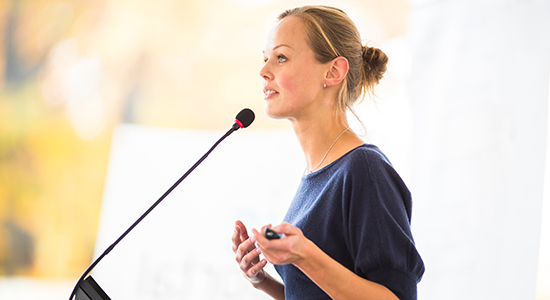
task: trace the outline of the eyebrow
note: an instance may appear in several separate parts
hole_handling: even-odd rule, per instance
[[[286,47],[292,49],[293,49],[292,47],[286,44],[280,44],[276,46],[272,49],[273,51],[281,47]],[[265,50],[262,50],[263,53],[265,53]]]

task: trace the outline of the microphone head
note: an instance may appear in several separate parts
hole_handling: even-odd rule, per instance
[[[245,128],[249,126],[254,120],[255,119],[255,115],[253,111],[250,109],[246,108],[242,110],[237,114],[235,122],[237,123],[240,128]]]

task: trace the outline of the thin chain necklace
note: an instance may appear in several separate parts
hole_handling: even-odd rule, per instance
[[[310,174],[316,170],[324,161],[330,151],[333,147],[337,141],[349,128],[349,125],[345,130],[340,133],[340,134],[334,141],[330,147],[327,151],[322,159],[318,165],[314,168],[307,173]]]

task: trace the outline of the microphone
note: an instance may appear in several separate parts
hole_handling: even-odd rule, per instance
[[[255,115],[251,109],[245,108],[238,113],[236,117],[235,123],[232,128],[236,130],[240,128],[246,128],[254,121],[255,117]]]
[[[110,246],[90,265],[78,280],[69,298],[71,300],[76,296],[76,300],[110,300],[110,299],[93,278],[88,275],[93,269],[108,253],[112,251],[117,244],[131,231],[161,202],[201,163],[205,160],[208,155],[226,138],[235,131],[242,128],[246,128],[255,120],[255,113],[247,107],[239,112],[235,118],[235,122],[231,127],[210,149],[174,184],[142,215]]]

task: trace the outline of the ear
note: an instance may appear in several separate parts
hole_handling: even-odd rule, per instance
[[[347,59],[343,57],[339,56],[332,60],[329,64],[329,69],[326,74],[325,78],[327,87],[331,86],[335,86],[339,84],[343,81],[347,74],[349,69],[349,64]]]

